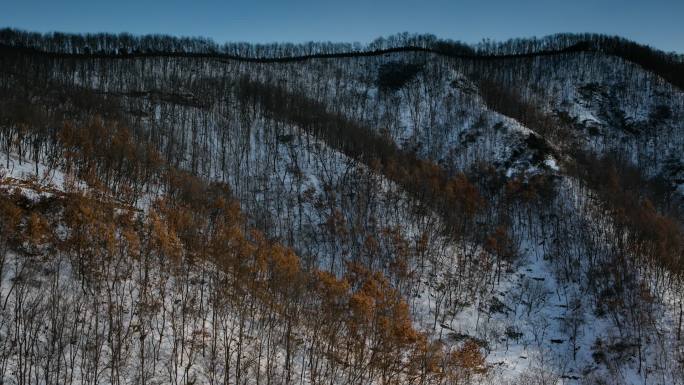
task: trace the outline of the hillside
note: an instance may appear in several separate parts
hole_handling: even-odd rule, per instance
[[[618,38],[595,35],[561,35],[474,47],[425,35],[397,35],[363,46],[351,44],[218,45],[209,40],[159,36],[35,34],[5,29],[0,38],[0,383],[278,384],[684,384],[683,302],[684,102],[681,58]]]

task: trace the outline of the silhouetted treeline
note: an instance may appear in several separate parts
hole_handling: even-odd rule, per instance
[[[660,51],[649,46],[636,43],[620,37],[595,34],[558,34],[540,38],[521,38],[500,42],[486,40],[473,46],[454,40],[440,39],[433,35],[402,33],[379,38],[367,44],[353,43],[312,42],[300,44],[286,43],[253,44],[249,43],[229,43],[219,44],[208,38],[194,37],[176,37],[165,35],[150,35],[138,36],[126,33],[71,34],[56,32],[44,34],[6,28],[0,31],[0,46],[30,49],[52,53],[106,56],[154,55],[220,55],[235,58],[268,60],[273,59],[301,59],[313,57],[330,57],[366,54],[375,54],[408,50],[424,50],[450,56],[484,58],[541,55],[569,52],[590,51],[614,55],[635,63],[648,70],[656,73],[680,88],[684,88],[684,61],[682,55]]]
[[[18,48],[28,48],[53,53],[97,55],[170,54],[191,54],[226,55],[247,58],[277,58],[371,52],[407,47],[427,49],[439,49],[445,52],[464,54],[472,54],[473,50],[465,44],[455,41],[438,39],[433,35],[403,33],[377,39],[368,44],[354,43],[311,42],[297,44],[291,43],[272,43],[264,44],[242,43],[231,43],[219,44],[210,39],[196,37],[190,38],[165,35],[150,35],[138,36],[126,33],[118,34],[101,33],[93,34],[72,34],[56,32],[44,34],[5,28],[0,31],[0,44]]]
[[[524,55],[542,52],[566,51],[588,51],[599,52],[620,57],[637,64],[650,71],[656,73],[680,88],[684,88],[684,56],[680,53],[667,53],[646,45],[640,44],[618,36],[612,36],[588,33],[581,34],[557,34],[539,38],[521,38],[511,39],[504,42],[498,42],[486,40],[473,47],[478,54],[485,55],[505,56],[510,55]]]

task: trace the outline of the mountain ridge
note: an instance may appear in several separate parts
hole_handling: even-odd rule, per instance
[[[0,31],[0,47],[30,49],[53,54],[87,55],[95,57],[139,57],[161,55],[165,56],[208,57],[259,62],[285,62],[321,58],[337,58],[379,55],[396,52],[430,52],[456,58],[493,59],[519,58],[561,54],[571,52],[596,52],[613,55],[633,62],[664,77],[680,88],[684,88],[684,80],[680,75],[684,70],[684,54],[669,53],[616,36],[593,34],[554,34],[542,38],[512,39],[498,43],[471,45],[451,40],[443,40],[434,36],[403,33],[380,38],[364,46],[347,43],[308,43],[296,44],[278,43],[270,44],[226,43],[221,47],[210,39],[198,38],[181,38],[164,35],[146,35],[138,38],[128,34],[91,34],[85,35],[57,33],[33,34],[23,31],[6,28]],[[296,54],[274,53],[269,56],[258,56],[258,51],[275,47],[283,44],[286,50],[330,50],[334,52]],[[182,46],[169,50],[145,48],[146,40],[168,40],[167,46]],[[108,41],[109,48],[97,50],[92,49],[84,42],[91,36],[95,39]],[[49,45],[66,41],[73,47],[40,49],[40,45]],[[189,51],[181,45],[199,45],[198,52]],[[238,50],[257,51],[256,55],[233,53]],[[379,48],[385,40],[392,41],[389,47]],[[21,42],[21,35],[31,36],[29,42]],[[128,40],[143,39],[137,46]],[[558,45],[555,39],[565,42]],[[80,44],[80,48],[74,46]]]

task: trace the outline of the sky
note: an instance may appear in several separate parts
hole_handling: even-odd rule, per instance
[[[483,39],[504,40],[516,37],[542,36],[562,32],[592,32],[619,35],[663,50],[684,53],[684,0],[427,0],[419,1],[397,0],[254,0],[250,1],[208,0],[0,0],[0,27],[10,27],[41,32],[128,32],[136,34],[159,33],[180,36],[198,36],[209,37],[220,43],[231,41],[264,42],[345,41],[366,43],[377,37],[400,32],[432,33],[439,37],[475,43]]]

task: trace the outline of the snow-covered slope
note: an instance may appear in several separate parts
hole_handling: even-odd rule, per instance
[[[32,102],[47,116],[59,116],[32,137],[9,127],[2,189],[17,188],[39,206],[70,188],[89,188],[65,169],[68,162],[53,155],[84,151],[62,136],[62,126],[87,124],[92,115],[130,127],[131,135],[158,153],[168,167],[186,171],[208,183],[226,183],[251,227],[263,231],[269,240],[295,249],[304,272],[326,271],[341,279],[355,263],[384,275],[405,300],[413,323],[429,340],[455,352],[472,342],[485,357],[488,372],[457,379],[466,383],[623,384],[681,384],[683,380],[681,329],[682,277],[646,259],[647,247],[628,246],[636,238],[578,175],[565,172],[578,148],[600,155],[616,152],[650,178],[661,176],[674,185],[682,182],[684,101],[682,92],[659,77],[621,59],[597,53],[573,53],[483,62],[425,52],[396,52],[381,55],[263,63],[224,59],[163,56],[138,58],[50,58],[36,62],[36,83],[53,85],[54,93],[36,94],[15,77],[3,78],[2,86]],[[336,353],[296,350],[303,346],[314,346],[319,337],[309,323],[294,332],[268,317],[252,318],[237,307],[219,307],[221,271],[213,261],[189,265],[186,275],[166,271],[164,260],[152,260],[148,272],[142,261],[122,259],[122,265],[111,266],[101,285],[88,286],[74,270],[77,258],[52,249],[22,250],[4,250],[1,298],[5,303],[0,329],[3,374],[9,383],[62,382],[45,367],[28,370],[20,366],[31,347],[15,350],[16,335],[35,336],[34,348],[48,356],[55,343],[70,347],[68,370],[59,375],[91,383],[219,383],[219,378],[244,383],[314,383],[323,377],[332,384],[363,383],[364,369],[338,366]],[[368,136],[352,139],[384,138],[402,159],[426,160],[453,182],[468,177],[481,194],[476,213],[444,212],[440,203],[464,193],[452,184],[436,195],[414,190],[368,153],[364,158],[314,129],[332,118],[354,123]],[[484,80],[510,89],[572,132],[562,141],[499,112],[483,94]],[[292,121],[243,92],[246,84],[257,84],[265,89],[278,88],[294,109],[322,105],[310,122]],[[20,313],[28,305],[66,315],[49,321],[49,331],[58,323],[72,325],[73,337],[54,336]],[[164,188],[146,181],[133,189],[140,192],[127,208],[149,215]],[[383,70],[411,68],[398,87],[382,85]],[[92,351],[91,338],[108,338],[107,349]],[[251,311],[268,307],[264,298],[249,297]],[[116,184],[106,168],[86,170],[107,175],[97,182]],[[118,308],[125,319],[107,319],[107,309]],[[288,336],[287,342],[260,335],[273,332]],[[23,148],[36,148],[34,157],[17,154]],[[238,342],[245,357],[231,353]],[[331,371],[320,374],[317,364]]]

